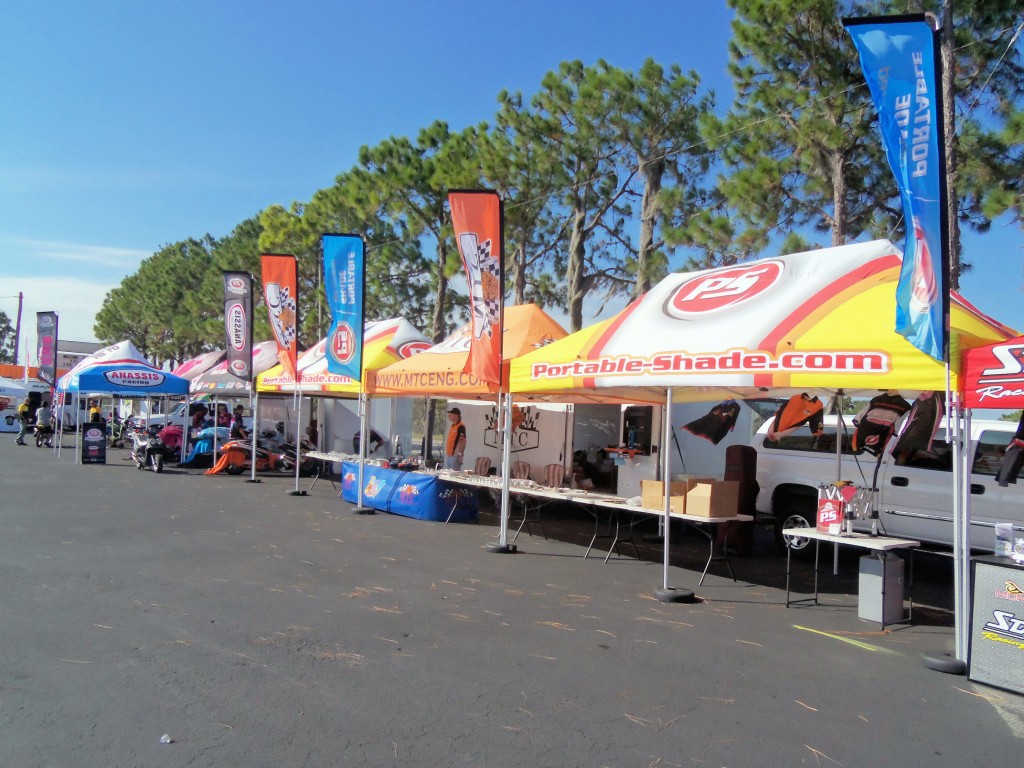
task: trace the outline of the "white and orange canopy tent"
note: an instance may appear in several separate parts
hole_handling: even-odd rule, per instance
[[[420,396],[465,399],[493,399],[499,389],[498,384],[481,380],[464,370],[468,358],[471,338],[471,325],[466,325],[438,344],[415,356],[378,370],[368,377],[368,392],[375,396]],[[566,336],[565,330],[538,306],[534,304],[504,307],[503,326],[503,379],[507,380],[509,359],[546,346]]]
[[[361,383],[349,377],[329,372],[327,365],[327,339],[324,339],[298,357],[299,383],[297,387],[293,377],[278,364],[257,377],[257,391],[263,393],[294,393],[298,391],[304,395],[334,397],[358,397]],[[430,341],[408,321],[404,317],[385,320],[368,322],[364,327],[363,354],[364,383],[378,369],[412,357],[430,347]]]
[[[946,389],[946,367],[910,344],[894,331],[894,298],[902,254],[891,242],[881,240],[760,260],[717,269],[671,274],[620,314],[511,362],[510,388],[517,398],[630,389],[642,400],[663,400],[669,387],[675,401],[708,401],[790,395],[796,393],[829,394],[841,389],[848,395],[872,395],[889,388],[907,392]],[[1015,336],[1014,332],[953,293],[951,300],[951,349],[954,390],[960,352]]]

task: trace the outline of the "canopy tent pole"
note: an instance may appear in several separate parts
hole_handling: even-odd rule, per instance
[[[952,469],[954,494],[953,525],[954,589],[954,652],[941,651],[923,652],[922,659],[924,665],[933,670],[951,674],[966,675],[968,666],[968,629],[966,613],[970,600],[968,575],[970,571],[969,522],[970,471],[973,463],[965,454],[963,432],[966,431],[968,445],[970,441],[969,428],[961,431],[961,403],[958,392],[952,391],[950,365],[946,361],[946,412],[947,438],[952,448]]]
[[[215,468],[218,462],[219,444],[219,427],[218,420],[219,394],[215,394],[213,401],[213,409],[212,413],[213,419],[213,445],[212,464]]]
[[[968,659],[969,637],[969,625],[967,611],[971,604],[970,593],[970,563],[971,543],[970,539],[971,501],[971,481],[974,459],[974,454],[971,421],[972,417],[971,410],[964,408],[963,439],[963,459],[961,479],[961,514],[960,518],[961,540],[963,555],[961,579],[961,599],[960,604],[962,612],[960,619],[956,624],[958,647],[957,658],[966,663]],[[958,395],[958,410],[963,405]]]
[[[295,488],[287,495],[296,496],[307,496],[307,491],[299,490],[299,482],[301,459],[302,435],[301,437],[302,407],[302,396],[297,383],[293,397],[293,407],[296,409],[295,444]]]
[[[80,391],[76,389],[74,415],[75,413],[75,452],[74,463],[80,463],[80,437],[81,431],[84,427],[84,422],[81,421],[80,406]]]
[[[252,386],[250,388],[250,400],[252,404],[252,411],[253,415],[252,428],[250,432],[251,452],[251,459],[250,478],[247,482],[254,483],[262,482],[256,476],[256,458],[259,420],[258,419],[258,389]]]
[[[499,417],[498,423],[502,426],[502,447],[501,466],[502,486],[501,490],[499,539],[496,544],[487,544],[486,551],[494,553],[515,553],[517,549],[516,545],[508,545],[508,516],[509,506],[511,466],[512,413],[513,399],[511,392],[506,392],[504,399],[504,413],[499,412]],[[501,406],[501,398],[499,392],[499,411]]]
[[[672,415],[673,387],[668,387],[666,391],[666,401],[663,419],[663,431],[662,448],[660,452],[662,480],[664,489],[663,576],[663,582],[661,587],[656,587],[653,592],[655,598],[664,602],[692,602],[696,599],[692,590],[678,589],[669,586],[670,538],[670,511],[671,498],[670,467],[670,452],[664,449],[670,444],[672,433]]]
[[[190,392],[185,395],[185,404],[182,428],[182,440],[180,456],[180,462],[185,463],[188,452],[190,421],[191,401]]]
[[[60,459],[63,440],[63,434],[64,420],[67,409],[67,391],[61,393],[60,418],[55,420],[56,454],[58,460]],[[54,411],[56,415],[56,405]]]
[[[367,410],[367,402],[362,383],[360,382],[358,405],[360,428],[359,433],[360,435],[358,457],[357,486],[357,506],[352,510],[353,514],[369,515],[375,514],[375,510],[371,507],[364,505],[363,498],[364,470],[366,455],[366,447],[369,441]]]

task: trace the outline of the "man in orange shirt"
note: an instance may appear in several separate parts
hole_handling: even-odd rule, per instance
[[[466,429],[461,419],[461,412],[459,408],[452,408],[447,412],[450,423],[446,444],[444,468],[458,471],[462,469],[462,465],[466,442]]]

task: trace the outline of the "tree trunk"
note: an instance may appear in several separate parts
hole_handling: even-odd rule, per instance
[[[833,195],[832,247],[845,245],[847,237],[847,210],[845,168],[844,158],[840,151],[833,151],[830,161],[832,177]]]
[[[578,206],[574,211],[569,247],[569,258],[567,270],[567,303],[571,327],[570,332],[581,331],[583,324],[584,273],[586,246],[585,226],[587,212],[584,207]]]
[[[645,181],[641,204],[640,239],[637,257],[637,268],[635,297],[638,298],[651,289],[652,282],[650,274],[650,257],[653,250],[655,228],[658,211],[657,196],[661,188],[664,164],[660,163],[651,164],[642,163],[642,171]]]
[[[519,231],[516,236],[513,248],[513,297],[515,305],[521,305],[525,303],[526,282],[526,267],[527,253],[525,233]]]
[[[446,334],[445,311],[448,280],[445,273],[447,257],[447,249],[443,238],[439,238],[437,249],[437,283],[435,300],[431,324],[431,339],[436,344],[444,340]]]

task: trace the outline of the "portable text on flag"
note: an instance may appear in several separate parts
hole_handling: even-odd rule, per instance
[[[938,74],[941,61],[938,51],[938,34],[923,14],[843,20],[858,50],[863,70],[877,110],[884,147],[901,194],[907,234],[901,276],[896,292],[896,330],[916,347],[939,361],[948,359],[949,284],[949,248],[945,217],[946,181],[943,133],[941,79]]]

